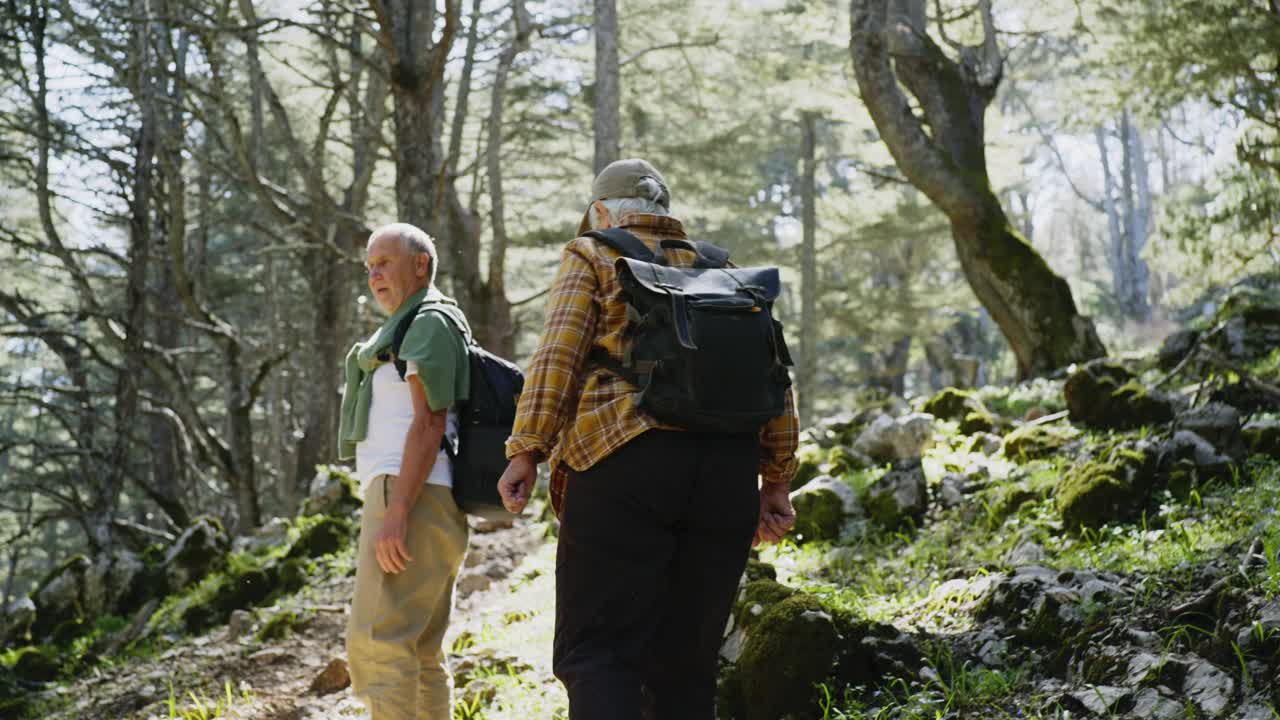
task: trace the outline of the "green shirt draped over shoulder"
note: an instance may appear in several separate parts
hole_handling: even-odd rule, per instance
[[[432,288],[421,290],[411,296],[364,342],[356,342],[345,358],[345,383],[340,416],[338,457],[343,460],[354,457],[357,443],[367,438],[369,409],[371,404],[373,371],[384,362],[377,357],[391,346],[396,327],[400,321],[422,303],[402,342],[398,359],[416,364],[431,410],[438,411],[469,397],[470,369],[467,351],[471,338],[471,331],[464,315],[454,300]]]

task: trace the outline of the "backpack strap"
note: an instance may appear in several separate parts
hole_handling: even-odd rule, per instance
[[[635,235],[621,228],[611,228],[606,230],[592,230],[583,235],[600,241],[619,252],[625,257],[650,263],[665,264],[665,260],[660,254],[656,254]]]
[[[469,348],[477,344],[467,328],[458,317],[440,307],[438,303],[422,301],[398,323],[393,334],[393,339],[390,348],[399,377],[403,382],[407,369],[407,363],[399,358],[399,352],[405,337],[412,323],[424,306],[442,316],[449,322],[462,337],[465,345]]]
[[[404,381],[407,369],[407,363],[399,358],[399,352],[408,330],[424,303],[419,303],[413,310],[405,315],[397,325],[394,332],[391,347],[391,351],[396,369],[401,380]]]

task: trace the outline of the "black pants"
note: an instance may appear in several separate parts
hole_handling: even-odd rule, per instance
[[[571,720],[648,720],[713,719],[717,653],[758,519],[758,439],[752,436],[649,430],[588,470],[571,474],[563,508],[557,559],[556,612],[553,669],[568,691]]]

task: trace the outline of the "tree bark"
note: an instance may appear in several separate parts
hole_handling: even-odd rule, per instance
[[[620,156],[620,91],[617,16],[616,0],[594,0],[593,26],[595,37],[594,134],[594,173],[598,174],[601,170]]]
[[[444,20],[436,40],[436,2],[422,3],[412,0],[369,0],[378,19],[380,43],[386,55],[390,72],[390,87],[394,102],[394,152],[396,171],[395,185],[398,219],[438,235],[441,182],[444,160],[441,139],[443,126],[444,72],[447,58],[459,25],[459,0],[444,0]]]
[[[1151,198],[1146,153],[1140,130],[1132,122],[1126,109],[1122,116],[1122,141],[1124,149],[1127,221],[1126,266],[1130,315],[1139,320],[1144,321],[1150,318],[1151,309],[1149,300],[1150,280],[1149,269],[1141,254],[1148,240],[1151,214]]]
[[[816,118],[813,113],[805,112],[801,114],[802,134],[802,165],[801,190],[803,205],[803,233],[800,251],[801,279],[801,311],[800,364],[797,375],[797,383],[799,387],[797,410],[802,424],[807,426],[812,422],[815,398],[817,394],[817,334],[819,322],[817,312],[816,207],[815,157],[816,153]]]
[[[1091,321],[1078,313],[1068,284],[1048,267],[1041,256],[1017,233],[990,187],[985,160],[984,115],[1000,81],[1002,69],[989,0],[979,4],[985,38],[981,46],[963,48],[953,62],[924,31],[923,0],[898,0],[891,14],[889,0],[851,0],[851,53],[861,97],[900,171],[947,215],[962,268],[975,295],[996,322],[1016,354],[1019,378],[1042,375],[1068,364],[1106,354]],[[899,83],[914,96],[924,117],[917,117]]]
[[[511,69],[518,54],[527,47],[532,27],[522,1],[512,0],[512,38],[501,54],[491,94],[486,163],[491,203],[490,219],[493,238],[490,248],[486,300],[486,340],[490,349],[500,355],[510,357],[515,353],[515,329],[512,321],[511,306],[505,294],[505,256],[508,240],[505,219],[505,201],[501,163],[501,153],[504,126],[503,115],[506,88]]]

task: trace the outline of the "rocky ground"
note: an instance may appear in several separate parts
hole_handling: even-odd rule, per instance
[[[40,717],[71,720],[206,718],[218,717],[263,720],[329,720],[369,718],[362,705],[351,694],[344,661],[343,635],[353,578],[345,575],[321,578],[302,592],[270,606],[234,613],[229,624],[183,642],[153,656],[95,668],[87,678],[57,686],[32,699]],[[552,717],[565,705],[562,689],[551,675],[549,661],[552,615],[549,611],[552,595],[554,544],[543,545],[544,524],[521,519],[512,528],[473,530],[458,593],[455,619],[447,640],[458,689],[459,716],[497,718]],[[279,638],[265,640],[259,636],[273,618],[295,617]],[[547,710],[530,716],[524,710],[538,707]]]
[[[909,401],[894,396],[861,403],[804,430],[793,496],[800,520],[789,540],[756,553],[744,577],[723,647],[718,703],[722,717],[744,720],[929,720],[969,718],[1138,718],[1216,720],[1280,720],[1280,283],[1280,279],[1225,297],[1199,327],[1171,336],[1155,356],[1102,359],[1015,387],[946,390]],[[134,556],[68,560],[0,621],[0,639],[14,649],[0,654],[0,718],[184,718],[333,719],[362,717],[341,665],[345,605],[351,590],[353,518],[359,512],[350,481],[322,473],[302,515],[231,542],[215,521],[201,519],[175,540]],[[449,644],[457,686],[455,720],[564,718],[566,701],[549,668],[553,615],[554,531],[538,509],[511,528],[473,533]]]

